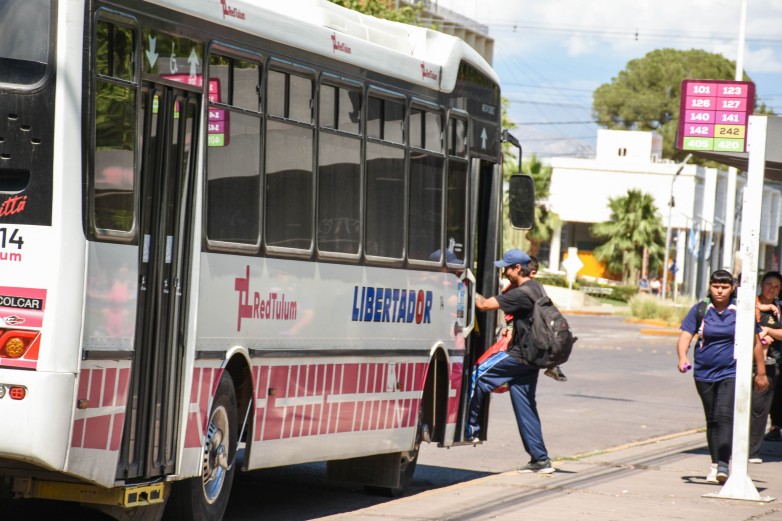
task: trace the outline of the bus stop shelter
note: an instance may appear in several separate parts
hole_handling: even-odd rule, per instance
[[[696,152],[697,155],[747,172],[747,182],[743,195],[739,250],[742,266],[740,285],[737,294],[737,315],[736,330],[741,331],[753,330],[755,322],[760,227],[763,187],[765,180],[782,181],[782,116],[749,116],[747,130],[747,153],[733,153]],[[749,432],[753,383],[752,370],[753,337],[749,335],[736,335],[734,351],[737,362],[734,413],[732,471],[719,493],[706,495],[712,497],[758,501],[770,501],[774,498],[760,496],[748,473]]]

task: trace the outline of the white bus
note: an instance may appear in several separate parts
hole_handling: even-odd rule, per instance
[[[0,497],[54,499],[92,504],[118,518],[221,519],[235,471],[326,460],[330,477],[362,483],[371,490],[397,494],[410,481],[422,440],[446,447],[462,444],[469,376],[474,361],[493,340],[495,317],[472,314],[473,293],[494,294],[499,280],[493,267],[502,227],[501,106],[498,78],[484,60],[461,40],[432,30],[369,18],[321,0],[270,2],[242,0],[3,0],[0,9]],[[529,201],[511,209],[528,214]]]

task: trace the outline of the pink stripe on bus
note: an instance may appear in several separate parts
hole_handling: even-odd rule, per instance
[[[111,432],[110,447],[109,447],[111,451],[119,451],[123,430],[124,432],[124,425],[125,413],[118,413],[113,415],[112,428]]]
[[[108,443],[111,415],[102,415],[102,416],[92,417],[86,419],[85,427],[84,448],[89,448],[106,450]]]
[[[117,370],[116,368],[107,368],[105,371],[105,378],[104,389],[101,406],[105,407],[114,405],[115,391],[116,386]]]

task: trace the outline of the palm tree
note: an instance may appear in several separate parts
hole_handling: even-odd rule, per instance
[[[534,216],[535,222],[533,228],[527,232],[526,237],[529,242],[529,253],[537,256],[541,244],[551,240],[554,230],[560,228],[562,224],[559,216],[548,207],[548,198],[550,194],[550,186],[552,171],[551,166],[544,166],[534,153],[523,165],[522,170],[533,178],[535,189],[536,206]]]
[[[606,239],[606,243],[595,249],[595,254],[598,259],[605,262],[609,271],[615,273],[621,273],[623,280],[627,283],[638,284],[638,273],[645,253],[651,269],[654,273],[661,263],[664,252],[665,230],[658,210],[651,195],[637,190],[629,190],[626,196],[609,199],[608,205],[611,211],[610,221],[594,224],[591,229],[595,236]]]

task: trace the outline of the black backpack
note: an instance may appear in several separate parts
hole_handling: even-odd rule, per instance
[[[548,369],[565,363],[569,358],[574,344],[577,339],[573,335],[568,322],[551,300],[542,290],[534,291],[529,286],[523,285],[519,288],[534,301],[531,324],[521,341],[521,350],[523,359],[530,365],[540,368]]]

